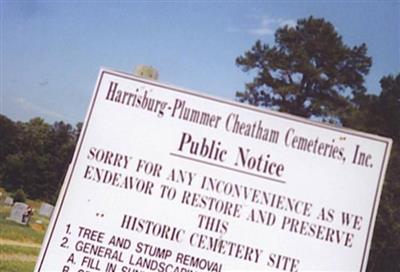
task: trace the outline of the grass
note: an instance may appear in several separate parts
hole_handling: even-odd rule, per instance
[[[16,245],[11,245],[3,244],[5,245],[0,245],[0,255],[10,255],[18,253],[18,254],[25,255],[31,255],[36,256],[39,254],[40,250],[40,248],[36,247],[27,247]]]
[[[3,272],[31,272],[34,270],[35,262],[36,261],[19,261],[9,260],[3,261],[3,259],[0,263],[0,271]]]
[[[38,231],[39,230],[33,229],[31,225],[27,226],[22,225],[12,221],[5,219],[9,216],[11,208],[6,206],[6,207],[2,206],[0,209],[0,235],[1,239],[25,242],[36,243],[41,243],[43,239],[45,231],[46,226],[43,226],[43,229]],[[31,218],[31,222],[35,222],[35,217]],[[32,223],[33,226],[37,225],[36,223]]]
[[[0,272],[29,272],[33,271],[37,257],[40,251],[40,246],[44,237],[49,221],[47,217],[39,216],[37,213],[41,205],[41,201],[27,200],[27,204],[31,206],[35,211],[28,225],[22,225],[6,219],[10,215],[11,207],[9,206],[0,205]],[[0,187],[0,192],[2,192],[2,198],[4,199],[7,193]]]
[[[36,259],[40,252],[40,248],[36,247],[29,247],[14,245],[0,244],[0,272],[32,272],[36,263]]]

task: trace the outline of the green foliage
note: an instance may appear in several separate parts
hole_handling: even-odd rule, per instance
[[[17,133],[17,129],[15,124],[11,120],[6,117],[2,115],[0,115],[0,133],[1,137],[0,146],[0,161],[2,161],[5,159],[6,155],[14,151],[16,147],[15,137]]]
[[[21,188],[17,190],[14,195],[14,202],[25,202],[26,200],[26,195],[24,191]]]
[[[21,122],[14,123],[4,116],[0,115],[0,131],[4,133],[5,137],[1,136],[0,147],[4,144],[7,148],[1,148],[0,157],[0,176],[2,181],[2,185],[9,191],[14,191],[21,188],[25,191],[28,197],[35,199],[39,198],[53,204],[57,198],[56,193],[59,190],[62,180],[72,156],[75,147],[77,136],[80,130],[81,124],[76,130],[70,125],[63,122],[56,122],[52,125],[46,124],[42,118],[34,118],[25,123]]]
[[[375,227],[368,267],[368,271],[400,271],[400,261],[398,257],[400,250],[400,207],[399,203],[400,189],[400,73],[396,76],[390,75],[382,78],[380,82],[382,90],[379,96],[373,95],[360,95],[354,99],[355,107],[349,110],[346,115],[342,118],[345,126],[389,137],[393,139],[393,144],[389,164],[386,175]]]
[[[16,142],[15,137],[17,134],[17,129],[15,124],[11,120],[6,117],[2,115],[0,115],[0,162],[3,162],[5,161],[7,155],[15,151],[17,146],[16,147]],[[5,164],[1,163],[0,164],[0,186],[4,178],[4,165]]]
[[[251,50],[236,59],[236,64],[246,72],[254,69],[257,73],[253,81],[247,84],[244,92],[237,92],[237,96],[240,101],[254,105],[268,107],[305,117],[316,116],[324,118],[338,117],[349,104],[347,96],[350,90],[355,95],[365,92],[363,76],[368,73],[372,62],[371,58],[366,55],[367,49],[365,44],[351,48],[345,45],[332,24],[324,20],[311,17],[305,19],[298,20],[295,27],[284,26],[275,32],[275,45],[271,46],[257,41]]]

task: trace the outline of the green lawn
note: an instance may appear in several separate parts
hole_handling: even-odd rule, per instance
[[[7,217],[3,217],[3,214],[0,214],[0,237],[1,239],[17,241],[26,242],[37,243],[41,243],[44,235],[44,231],[38,231],[34,229],[30,226],[24,226],[14,222],[4,219]],[[31,224],[34,226],[37,224]]]
[[[1,260],[0,263],[0,271],[3,272],[32,272],[34,269],[35,263],[37,262],[33,261],[16,261],[14,260],[8,261]]]
[[[28,200],[27,202],[35,211],[27,226],[21,225],[15,222],[10,221],[6,219],[9,215],[11,210],[9,206],[0,205],[0,272],[32,272],[36,263],[36,259],[40,251],[40,246],[44,237],[46,229],[50,219],[38,215],[37,212],[39,209],[41,201],[36,201]],[[4,199],[4,191],[2,190]]]
[[[9,255],[18,253],[18,254],[34,256],[38,256],[39,252],[40,252],[40,248],[36,247],[34,247],[26,246],[28,247],[16,245],[12,245],[2,244],[4,245],[0,245],[0,254],[5,255]]]

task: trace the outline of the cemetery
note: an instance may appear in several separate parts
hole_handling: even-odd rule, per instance
[[[73,1],[1,1],[0,85],[0,272],[129,272],[354,271],[367,272],[400,271],[400,33],[398,29],[400,1],[251,1],[212,1],[208,3],[193,1],[130,1],[85,1],[77,6]]]
[[[0,187],[0,247],[0,271],[15,272],[28,272],[33,271],[37,256],[40,250],[40,246],[44,236],[49,220],[48,214],[50,210],[43,209],[43,215],[40,214],[41,206],[49,207],[46,205],[51,205],[47,203],[43,204],[41,200],[35,201],[27,199],[25,203],[18,202],[14,203],[11,193],[7,192]],[[28,222],[26,216],[23,218],[28,206],[32,208],[33,212]]]

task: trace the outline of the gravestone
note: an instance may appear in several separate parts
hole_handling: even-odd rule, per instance
[[[21,202],[17,202],[15,203],[14,203],[13,207],[10,213],[10,217],[6,218],[9,220],[22,224],[26,225],[28,221],[29,216],[28,213],[29,206],[26,204]]]
[[[10,197],[7,196],[4,201],[4,205],[11,206],[13,205],[14,199]]]
[[[39,215],[48,217],[50,218],[52,214],[54,207],[53,205],[43,202],[41,205],[39,212]]]

